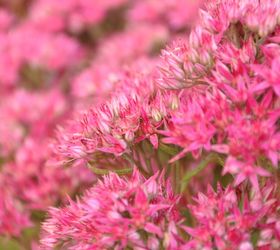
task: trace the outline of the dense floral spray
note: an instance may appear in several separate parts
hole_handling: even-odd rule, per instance
[[[1,2],[0,13],[0,194],[0,249],[31,250],[43,249],[80,250],[126,249],[211,250],[280,250],[280,98],[280,0],[274,0],[76,0],[14,0]]]

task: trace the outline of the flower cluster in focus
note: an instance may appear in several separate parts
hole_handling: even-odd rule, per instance
[[[280,72],[280,0],[274,0],[90,0],[11,0],[0,4],[0,206],[0,249],[33,250],[150,249],[185,250],[280,250]]]

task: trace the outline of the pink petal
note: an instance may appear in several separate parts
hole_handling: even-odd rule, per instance
[[[151,143],[156,150],[158,147],[158,138],[157,134],[154,134],[149,137],[151,138],[149,138]]]
[[[163,234],[160,228],[154,224],[150,223],[146,223],[145,227],[143,228],[150,233],[156,234],[160,237],[162,237]]]

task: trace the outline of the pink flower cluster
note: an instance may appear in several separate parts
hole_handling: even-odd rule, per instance
[[[189,206],[198,223],[194,228],[188,227],[184,228],[193,238],[185,245],[185,249],[240,249],[244,250],[257,249],[278,249],[280,246],[280,240],[279,195],[276,191],[276,186],[268,184],[263,187],[260,193],[252,193],[247,195],[245,190],[234,190],[231,186],[224,190],[219,186],[216,193],[210,186],[205,194],[199,193],[195,200],[197,204]]]
[[[277,167],[279,158],[280,138],[278,121],[279,117],[279,94],[276,87],[279,81],[275,67],[279,58],[279,47],[277,40],[279,29],[277,25],[280,15],[278,1],[266,1],[265,5],[258,1],[210,1],[201,12],[200,21],[192,31],[186,40],[176,43],[170,48],[163,52],[162,60],[158,82],[162,88],[180,90],[181,101],[179,109],[173,113],[168,126],[162,133],[167,137],[163,139],[166,143],[178,145],[184,150],[171,161],[179,159],[190,151],[196,159],[204,151],[214,151],[228,156],[223,172],[233,174],[235,178],[235,186],[249,179],[255,189],[258,189],[258,176],[270,176],[269,170],[263,168],[264,161],[268,160],[272,166]],[[255,17],[261,15],[261,18],[256,21]]]
[[[9,249],[11,244],[23,249],[157,249],[180,250],[188,249],[207,250],[275,250],[280,249],[280,180],[279,167],[280,145],[280,41],[280,0],[161,0],[16,0],[2,2],[0,10],[0,183],[0,248]]]
[[[118,0],[114,1],[84,0],[56,1],[34,0],[13,0],[1,2],[0,17],[0,91],[0,158],[1,168],[0,177],[3,190],[0,200],[1,205],[0,246],[8,249],[10,240],[14,245],[17,241],[26,250],[36,246],[40,230],[38,230],[48,206],[56,206],[67,201],[67,196],[74,196],[96,182],[97,178],[86,166],[86,160],[70,168],[71,160],[61,165],[61,159],[72,154],[79,155],[80,150],[78,146],[67,145],[68,153],[64,146],[57,147],[56,140],[68,141],[67,136],[78,141],[81,126],[74,119],[91,106],[98,105],[101,110],[91,113],[101,121],[97,122],[93,117],[88,117],[90,126],[94,123],[99,127],[95,131],[99,134],[98,129],[103,128],[104,139],[99,140],[98,146],[106,151],[106,146],[112,142],[123,146],[126,152],[129,143],[115,139],[107,132],[104,121],[119,112],[120,117],[113,125],[114,134],[125,135],[128,141],[133,140],[134,134],[140,125],[136,121],[145,113],[139,106],[144,94],[157,87],[148,85],[152,82],[149,72],[154,71],[158,52],[173,35],[179,35],[190,26],[189,22],[185,24],[183,15],[178,8],[170,8],[168,1],[155,9],[161,16],[173,12],[183,22],[175,30],[171,22],[158,16],[156,26],[153,20],[137,20],[130,14],[138,5],[139,1]],[[150,129],[151,141],[158,142],[154,131],[159,124],[157,120],[152,124],[146,124],[144,129]],[[120,102],[117,95],[111,96],[113,92],[131,91],[131,98],[126,97]],[[128,160],[119,160],[99,157],[101,162],[127,164]],[[93,141],[84,139],[83,144],[93,151]],[[138,159],[148,168],[143,155],[138,152]],[[158,163],[152,160],[153,170],[157,170]],[[104,104],[109,96],[113,98],[111,104]],[[120,119],[130,114],[131,118],[124,122]],[[145,82],[145,92],[141,90],[141,82]],[[149,6],[151,1],[141,1],[144,5]],[[145,115],[152,116],[147,106]],[[125,87],[121,81],[126,82],[130,87]],[[75,136],[72,129],[79,130]],[[86,117],[81,127],[86,126]],[[142,141],[146,138],[143,131]],[[89,133],[94,133],[89,126]],[[74,122],[67,122],[73,118]],[[70,131],[66,132],[69,125]],[[58,131],[64,131],[63,135]],[[120,111],[125,108],[126,112]],[[112,109],[108,110],[109,105]]]
[[[57,31],[65,29],[74,33],[79,32],[87,26],[97,24],[103,21],[106,17],[107,13],[111,10],[115,8],[121,8],[128,0],[106,0],[102,1],[98,0],[93,1],[87,0],[66,0],[58,2],[54,0],[38,0],[30,7],[29,12],[30,18],[34,24],[38,27],[48,31]]]
[[[70,201],[69,205],[62,209],[52,208],[50,211],[51,218],[46,221],[43,225],[45,232],[42,242],[46,247],[46,249],[53,249],[58,246],[62,249],[79,249],[83,250],[90,249],[124,249],[129,247],[139,249],[157,249],[163,247],[172,249],[178,245],[177,239],[178,233],[177,227],[180,223],[176,205],[178,198],[172,193],[171,186],[163,183],[162,176],[155,174],[147,180],[135,170],[130,180],[122,179],[116,174],[110,174],[88,191],[84,197],[76,202]]]
[[[0,217],[1,222],[0,233],[2,235],[11,235],[18,236],[20,235],[22,230],[25,228],[30,226],[29,216],[28,214],[23,207],[19,200],[16,199],[15,193],[11,189],[7,187],[6,180],[1,175],[1,181],[0,179],[1,187],[2,187],[0,192],[1,196],[0,207],[1,208]]]

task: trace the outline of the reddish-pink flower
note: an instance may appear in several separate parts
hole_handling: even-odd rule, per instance
[[[166,247],[167,249],[171,246],[177,246],[181,243],[175,240],[174,236],[179,237],[178,231],[175,225],[180,223],[176,206],[179,198],[173,194],[170,186],[163,181],[163,176],[155,175],[146,180],[135,170],[131,179],[121,178],[115,174],[110,174],[88,191],[84,197],[76,202],[70,201],[69,205],[61,209],[53,208],[50,211],[50,217],[43,225],[44,232],[41,242],[46,249],[51,249],[59,245],[64,248],[71,249],[100,249],[113,247],[117,249],[122,249],[126,247],[137,247],[141,249],[146,249],[157,248],[161,245]]]
[[[248,197],[244,189],[241,196],[238,195],[238,191],[230,187],[224,190],[219,185],[216,193],[209,187],[206,194],[199,193],[195,199],[196,204],[189,206],[192,213],[197,220],[197,224],[194,228],[189,227],[185,227],[186,232],[192,237],[183,248],[186,249],[211,249],[215,248],[223,250],[228,249],[255,249],[253,244],[257,245],[257,249],[278,249],[279,245],[279,229],[277,229],[277,225],[279,218],[279,212],[277,212],[277,206],[279,209],[279,203],[277,199],[277,194],[275,186],[269,184],[263,187],[260,191],[254,192],[252,190]],[[260,231],[261,236],[256,238],[256,242],[252,243],[252,235],[255,230]]]

